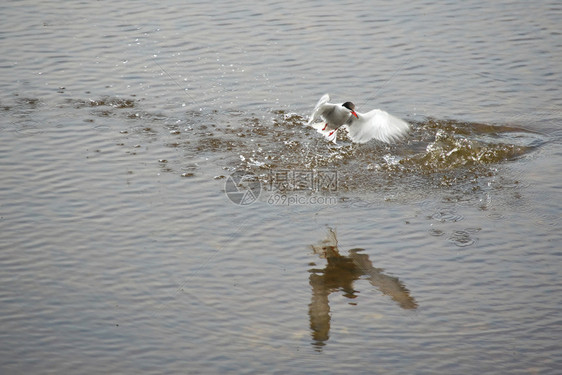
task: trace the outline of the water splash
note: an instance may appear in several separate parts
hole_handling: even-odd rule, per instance
[[[327,169],[336,170],[338,174],[338,191],[366,192],[391,191],[394,197],[397,189],[401,191],[418,191],[418,195],[433,189],[447,187],[463,194],[485,190],[490,178],[497,175],[499,166],[529,154],[546,142],[546,137],[517,126],[485,124],[429,118],[419,121],[411,121],[412,129],[409,136],[402,142],[392,145],[374,141],[364,144],[354,144],[347,138],[345,130],[338,133],[338,144],[327,142],[313,129],[305,125],[307,119],[301,115],[280,110],[274,110],[258,117],[236,109],[221,111],[184,111],[182,118],[173,118],[161,114],[142,111],[137,100],[117,97],[102,97],[97,99],[70,100],[67,104],[77,109],[100,111],[89,113],[104,118],[123,118],[132,123],[141,122],[139,126],[132,125],[131,132],[156,135],[162,126],[169,138],[165,145],[177,149],[186,150],[185,156],[210,157],[217,161],[223,169],[228,171],[245,170],[256,174],[266,184],[272,170],[314,170]],[[172,162],[167,165],[168,171],[177,171]]]
[[[424,186],[452,186],[469,182],[477,186],[480,179],[491,177],[497,173],[497,165],[514,160],[531,152],[545,141],[540,135],[518,127],[489,125],[477,123],[430,119],[412,122],[413,129],[408,140],[395,145],[373,142],[362,145],[352,143],[342,131],[337,145],[327,142],[312,129],[304,125],[306,119],[298,114],[275,111],[270,121],[251,118],[244,119],[241,126],[219,129],[223,134],[216,146],[217,151],[231,151],[238,156],[229,166],[234,169],[248,170],[267,179],[268,171],[274,169],[294,169],[298,170],[330,168],[338,171],[342,190],[371,190],[405,183],[415,187]],[[210,141],[200,140],[208,150]]]

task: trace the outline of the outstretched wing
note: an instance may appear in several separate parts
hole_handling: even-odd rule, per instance
[[[348,126],[349,136],[353,142],[360,143],[365,143],[372,139],[376,139],[388,143],[392,143],[406,135],[410,129],[410,125],[406,122],[384,111],[376,109],[365,114],[360,114],[359,121],[355,121],[350,125]]]
[[[320,116],[320,108],[326,103],[330,100],[330,98],[328,94],[324,94],[320,99],[316,105],[309,119],[308,124],[310,126],[313,122],[318,120]]]

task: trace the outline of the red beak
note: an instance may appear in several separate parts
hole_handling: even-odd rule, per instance
[[[357,119],[358,117],[358,116],[356,112],[352,110],[351,112]]]

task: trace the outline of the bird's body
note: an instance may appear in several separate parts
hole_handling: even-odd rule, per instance
[[[320,119],[324,120],[326,125],[325,130],[335,130],[348,122],[351,116],[353,116],[349,109],[343,106],[346,103],[337,104],[327,103],[330,99],[328,94],[326,94],[319,100],[309,120],[309,125]]]
[[[372,139],[376,139],[388,143],[392,143],[405,135],[409,131],[410,127],[408,123],[381,110],[376,109],[363,114],[355,111],[355,105],[350,102],[339,104],[328,103],[330,99],[327,93],[318,102],[309,120],[308,124],[316,129],[330,141],[335,142],[338,128],[345,127],[348,129],[350,139],[354,142],[359,143],[366,143]],[[319,119],[323,119],[324,123],[313,123]]]

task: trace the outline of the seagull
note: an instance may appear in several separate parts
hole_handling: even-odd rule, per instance
[[[329,103],[330,98],[328,94],[324,94],[318,102],[311,115],[307,125],[311,126],[326,137],[327,140],[336,143],[337,131],[343,127],[347,128],[349,136],[354,143],[365,143],[373,139],[388,143],[392,143],[406,135],[410,128],[408,123],[380,109],[374,109],[364,114],[355,111],[355,105],[351,102],[336,104]],[[324,122],[314,123],[319,120]]]

